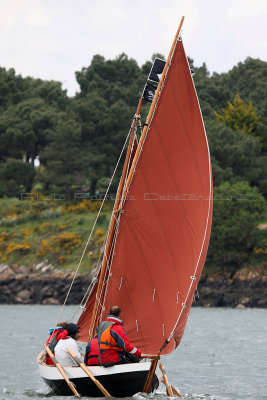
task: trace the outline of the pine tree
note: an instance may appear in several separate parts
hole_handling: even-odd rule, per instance
[[[215,116],[216,115],[217,119],[225,123],[225,125],[229,127],[234,130],[242,130],[249,134],[255,134],[256,128],[260,120],[260,116],[257,114],[256,109],[253,105],[251,101],[246,105],[243,101],[237,93],[232,104],[229,100],[227,108],[222,109],[223,115],[221,115],[214,111]]]

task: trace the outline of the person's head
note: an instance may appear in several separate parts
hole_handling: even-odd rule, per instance
[[[62,326],[60,327],[65,330],[67,327],[69,323],[67,322],[60,322],[59,321],[58,326]]]
[[[109,314],[115,316],[115,317],[119,317],[121,313],[121,310],[119,306],[112,306],[110,309]]]
[[[67,322],[59,322],[56,327],[54,327],[50,328],[48,332],[49,334],[50,335],[54,333],[57,333],[61,331],[66,329],[66,328],[69,323]]]
[[[80,336],[80,327],[77,325],[73,323],[69,323],[66,328],[66,329],[68,332],[68,336],[72,337],[73,339],[78,340],[78,339]]]

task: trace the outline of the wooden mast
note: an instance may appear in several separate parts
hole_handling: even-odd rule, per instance
[[[134,158],[128,176],[125,189],[120,204],[120,208],[121,208],[125,199],[137,162],[145,139],[148,128],[149,123],[150,123],[155,106],[161,88],[169,66],[171,58],[177,42],[182,26],[184,19],[184,15],[181,20],[177,31],[171,48],[164,68],[162,74],[161,78],[159,83],[152,103],[148,114],[144,128],[142,132]]]
[[[97,320],[100,312],[99,310],[98,303],[101,301],[100,296],[105,275],[111,250],[116,225],[118,210],[119,212],[119,206],[121,202],[121,197],[125,191],[123,191],[125,183],[127,176],[128,165],[130,160],[131,153],[131,149],[133,144],[135,134],[135,130],[136,122],[139,117],[142,105],[142,97],[139,101],[136,113],[132,123],[131,134],[125,160],[123,169],[122,174],[118,188],[112,216],[111,218],[109,230],[103,259],[100,273],[95,301],[91,320],[91,324],[89,334],[89,340],[93,338],[95,335],[97,324]]]

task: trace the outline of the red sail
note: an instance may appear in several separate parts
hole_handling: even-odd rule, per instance
[[[212,212],[212,183],[210,159],[207,141],[197,97],[182,42],[178,40],[164,84],[158,100],[152,121],[137,164],[120,219],[113,256],[109,274],[101,319],[105,319],[110,305],[119,305],[122,309],[122,314],[131,342],[147,354],[157,354],[165,340],[171,337],[170,343],[164,349],[163,354],[169,353],[179,344],[183,334],[194,294],[205,260],[210,235]],[[82,329],[89,325],[84,323]]]

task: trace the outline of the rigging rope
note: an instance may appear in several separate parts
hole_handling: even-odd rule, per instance
[[[85,302],[86,304],[91,294],[97,280],[97,276],[101,267],[100,260],[103,254],[100,254],[95,275],[92,281],[87,289],[85,294],[82,299],[79,305],[72,316],[70,320],[72,320],[77,313],[81,308],[86,309],[81,305]],[[128,141],[130,134],[131,134],[134,121],[133,121],[130,128],[120,155],[106,192],[105,196],[101,205],[100,212],[106,197],[115,174],[122,155]],[[109,277],[110,265],[110,261],[107,257],[105,252],[109,229],[107,231],[105,243],[104,248],[103,257],[106,257],[107,261],[107,267],[108,275]],[[119,218],[116,219],[115,234],[112,241],[112,248],[114,248],[117,235],[118,228]],[[135,114],[134,120],[138,120],[140,126],[140,115]],[[126,175],[127,177],[129,169],[130,161],[130,157],[128,162]],[[98,304],[102,309],[101,316],[103,311],[103,307],[98,298],[97,300]],[[100,295],[100,299],[101,299],[103,291],[105,285],[103,285],[101,289]],[[134,139],[131,148],[131,155],[133,151]],[[86,249],[90,240],[91,234],[85,248]],[[136,132],[137,128],[135,125],[135,139],[136,137]],[[99,215],[97,215],[95,223],[96,223]],[[109,253],[112,254],[112,260],[113,258],[114,252]],[[72,284],[67,295],[68,296],[70,292]],[[62,312],[64,307],[66,300],[63,305]],[[84,300],[87,296],[87,301]],[[106,284],[108,282],[108,278],[107,280]],[[85,250],[82,256],[83,257]],[[94,229],[94,225],[92,229]],[[60,317],[59,315],[58,321]],[[125,181],[124,186],[125,188]]]
[[[102,202],[92,228],[81,257],[75,272],[73,278],[61,309],[58,316],[56,325],[57,325],[60,319],[62,314],[68,298],[73,285],[78,272],[82,261],[93,233],[95,227],[102,209],[111,185],[118,167],[120,161],[124,151],[131,132],[131,130],[130,130],[127,136],[122,149],[116,165],[109,183],[108,187],[106,191]]]

